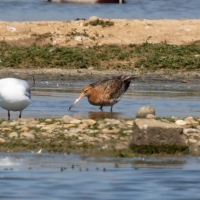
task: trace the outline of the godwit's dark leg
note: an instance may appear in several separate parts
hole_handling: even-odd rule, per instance
[[[103,106],[100,106],[99,110],[100,109],[102,112],[103,110]]]
[[[21,110],[20,113],[19,118],[21,118],[22,112]]]
[[[8,120],[10,120],[10,113],[8,109]]]
[[[112,112],[112,108],[113,106],[112,104],[110,112]]]

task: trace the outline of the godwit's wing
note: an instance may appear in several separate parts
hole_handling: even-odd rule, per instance
[[[107,79],[93,83],[91,86],[94,87],[99,94],[102,94],[102,99],[103,99],[105,104],[113,105],[114,104],[118,102],[123,94],[125,93],[129,86],[132,78],[129,76],[122,75],[111,79]]]

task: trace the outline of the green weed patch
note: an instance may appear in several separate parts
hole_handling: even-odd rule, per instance
[[[109,45],[97,46],[86,48],[84,46],[70,47],[56,47],[49,45],[40,46],[32,45],[28,47],[22,46],[11,46],[4,42],[0,42],[0,67],[23,68],[57,68],[76,69],[93,67],[95,69],[123,69],[128,70],[136,68],[143,70],[155,70],[159,69],[170,70],[195,70],[200,69],[200,42],[195,42],[188,45],[171,45],[164,43],[155,44],[145,43],[139,45],[131,44],[127,46]],[[80,33],[74,30],[73,32],[69,33],[69,36],[80,35],[87,37],[89,37],[86,32]]]

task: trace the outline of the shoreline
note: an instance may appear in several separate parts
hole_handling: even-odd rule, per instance
[[[145,118],[123,119],[114,119],[110,118],[98,119],[77,119],[66,115],[60,118],[48,119],[21,118],[16,120],[6,121],[8,120],[0,120],[0,151],[9,153],[13,152],[30,151],[37,151],[41,149],[43,152],[54,153],[70,153],[83,154],[89,156],[102,157],[100,156],[111,157],[134,157],[143,154],[160,156],[161,155],[199,155],[198,145],[200,141],[199,132],[200,134],[200,118],[193,119],[191,116],[184,119],[178,118]],[[148,130],[151,131],[153,127],[157,130],[157,124],[162,123],[165,130],[171,130],[164,126],[177,127],[182,132],[181,137],[176,131],[172,134],[176,137],[180,137],[184,138],[182,144],[176,143],[176,141],[165,141],[168,143],[163,143],[163,139],[160,144],[140,144],[134,139],[138,129],[136,126],[138,120],[142,121],[144,120],[155,123],[155,125]],[[166,134],[161,131],[160,134],[164,136]],[[134,140],[136,143],[132,144]]]
[[[196,85],[200,83],[200,70],[186,71],[172,71],[166,70],[146,71],[134,69],[135,70],[110,70],[78,69],[62,69],[58,68],[58,69],[53,68],[31,69],[22,69],[2,68],[0,71],[0,78],[11,77],[19,78],[21,79],[32,80],[32,75],[36,80],[52,80],[73,82],[78,81],[82,81],[86,82],[86,79],[88,84],[96,81],[117,76],[122,74],[138,76],[133,82],[149,83],[162,84],[173,84],[177,83],[189,86],[190,85]]]

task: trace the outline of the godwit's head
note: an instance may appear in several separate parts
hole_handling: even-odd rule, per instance
[[[92,94],[93,88],[91,85],[87,85],[83,87],[82,90],[82,94],[87,97],[88,97]]]
[[[84,97],[89,97],[92,93],[93,87],[89,85],[86,85],[88,86],[84,86],[82,89],[82,92],[78,99],[76,99],[74,103],[69,107],[69,110],[75,105]]]

